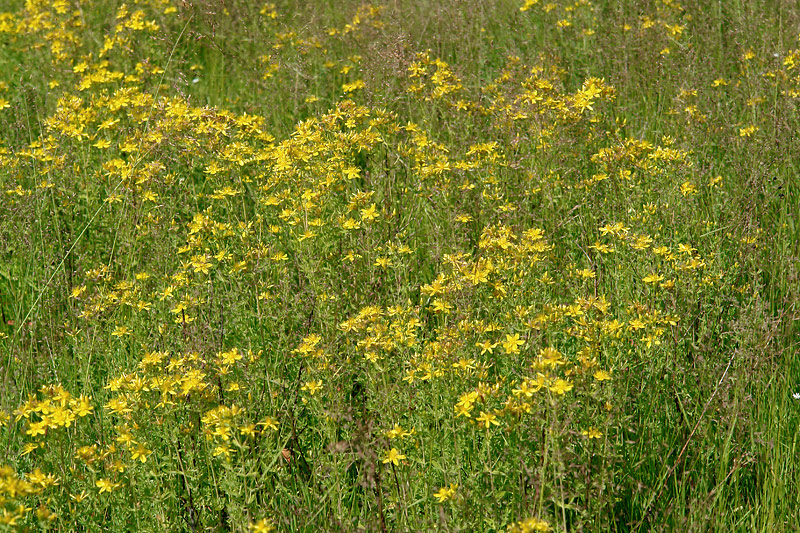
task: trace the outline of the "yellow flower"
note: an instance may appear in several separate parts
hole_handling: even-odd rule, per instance
[[[467,405],[460,403],[456,405],[455,404],[454,409],[456,413],[456,418],[463,416],[470,418],[471,416],[471,408],[472,408],[471,404]]]
[[[77,494],[70,494],[70,498],[76,502],[79,503],[86,499],[89,496],[88,493],[84,490]]]
[[[697,193],[697,187],[688,180],[681,185],[680,190],[681,193],[684,197],[692,195]]]
[[[139,443],[136,448],[132,449],[132,457],[134,461],[138,460],[143,463],[147,462],[147,458],[152,452],[146,448],[143,444]]]
[[[392,448],[387,454],[383,460],[383,464],[387,464],[391,463],[395,466],[399,466],[399,461],[406,459],[405,455],[400,453],[396,448]]]
[[[322,383],[321,379],[316,381],[311,381],[304,384],[301,388],[301,390],[308,391],[311,396],[314,396],[322,387]]]
[[[98,480],[95,484],[100,490],[99,491],[100,494],[107,492],[109,493],[120,485],[118,483],[114,483],[107,479],[103,478]]]
[[[385,435],[390,439],[400,438],[403,439],[408,436],[414,435],[415,429],[413,428],[409,431],[404,430],[399,424],[395,424],[393,429],[386,432]]]
[[[527,380],[521,383],[518,388],[513,389],[512,392],[515,396],[523,396],[527,398],[531,397],[536,391],[533,387],[532,389],[530,382]]]
[[[125,336],[130,334],[130,329],[125,326],[117,326],[111,334],[112,336],[119,337]]]
[[[80,417],[84,417],[90,414],[93,410],[93,408],[90,404],[91,397],[87,397],[83,395],[81,395],[77,402],[72,406],[73,413]]]
[[[213,452],[213,456],[216,457],[224,454],[227,458],[230,454],[231,450],[229,446],[225,445],[220,445],[215,448]]]
[[[453,307],[447,302],[437,298],[433,300],[432,304],[432,308],[434,312],[441,312],[447,314]]]
[[[21,453],[21,456],[25,456],[28,455],[40,447],[38,443],[28,443],[26,444],[25,444]]]
[[[585,430],[581,432],[583,436],[589,437],[587,438],[589,439],[599,439],[604,434],[597,429],[593,427],[591,427],[587,430]]]
[[[508,533],[523,533],[546,532],[552,531],[549,525],[547,522],[534,518],[530,518],[512,525],[507,529]]]
[[[601,369],[601,370],[596,371],[593,376],[597,381],[603,381],[612,379],[612,377],[611,373]]]
[[[44,435],[46,431],[46,422],[42,421],[39,422],[31,423],[28,428],[26,432],[27,435],[34,437],[38,435]]]
[[[477,423],[484,424],[486,429],[489,429],[491,425],[495,425],[499,426],[501,424],[496,420],[497,416],[494,414],[481,411],[479,416],[476,419]]]
[[[654,284],[659,282],[663,280],[665,276],[653,273],[643,278],[642,282],[649,284]]]
[[[450,484],[449,487],[441,487],[438,492],[433,495],[437,499],[437,503],[442,503],[447,500],[451,499],[455,494],[458,484]]]
[[[275,530],[275,526],[270,521],[265,518],[263,518],[257,522],[251,524],[250,527],[252,533],[268,533]]]
[[[378,212],[374,203],[369,206],[365,208],[360,211],[361,217],[364,222],[369,222],[377,218],[378,218]]]
[[[740,128],[739,131],[740,137],[749,137],[759,130],[759,127],[752,125],[748,127]]]
[[[519,347],[523,345],[525,341],[520,339],[519,334],[509,335],[507,333],[505,341],[502,344],[504,349],[507,354],[515,354],[520,352]]]
[[[481,348],[481,355],[485,354],[486,352],[493,353],[493,349],[496,347],[496,343],[493,344],[489,339],[481,343],[476,343],[476,347]]]
[[[360,228],[362,224],[358,221],[352,218],[347,218],[342,224],[343,229],[348,230],[355,230]]]
[[[550,347],[542,349],[539,353],[539,357],[541,361],[545,366],[552,367],[563,365],[567,362],[562,359],[562,354],[557,349]]]
[[[298,238],[299,241],[302,242],[309,239],[312,239],[317,236],[317,234],[309,230],[305,230]]]
[[[71,291],[70,298],[77,298],[81,296],[86,289],[86,285],[79,285],[81,286],[77,286]]]
[[[272,429],[273,430],[277,430],[278,428],[279,422],[268,415],[260,424],[266,428]]]
[[[569,381],[559,378],[553,385],[549,387],[551,391],[559,395],[562,395],[572,390],[573,386]]]

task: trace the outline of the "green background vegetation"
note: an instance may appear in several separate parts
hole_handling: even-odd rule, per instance
[[[792,2],[477,1],[287,2],[142,0],[121,2],[5,1],[0,22],[0,529],[81,531],[353,531],[357,530],[576,531],[785,531],[800,523],[798,324],[798,100],[800,96],[800,12]]]

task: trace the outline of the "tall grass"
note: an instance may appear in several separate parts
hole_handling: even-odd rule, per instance
[[[9,2],[0,16],[0,447],[0,529],[148,530],[792,531],[798,522],[798,265],[797,99],[800,95],[799,12],[786,2],[455,2],[169,2]]]

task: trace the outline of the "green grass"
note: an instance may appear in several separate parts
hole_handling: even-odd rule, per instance
[[[792,531],[800,521],[798,487],[798,261],[797,100],[800,95],[799,12],[781,2],[476,2],[195,2],[118,2],[9,2],[0,18],[0,308],[0,529],[87,531],[449,530],[484,531]]]

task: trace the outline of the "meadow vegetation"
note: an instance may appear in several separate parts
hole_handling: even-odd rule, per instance
[[[800,9],[786,1],[395,0],[376,3],[225,0],[5,0],[0,20],[0,530],[117,531],[792,531],[800,524],[798,309],[800,102]]]

